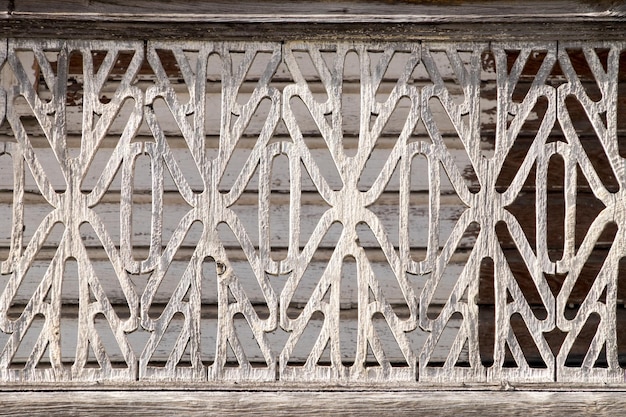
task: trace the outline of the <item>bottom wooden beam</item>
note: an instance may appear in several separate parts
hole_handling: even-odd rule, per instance
[[[142,390],[116,391],[5,391],[0,394],[0,415],[91,416],[108,416],[122,414],[137,416],[173,415],[204,416],[209,415],[232,416],[247,415],[262,416],[271,415],[276,417],[292,415],[305,416],[337,415],[348,416],[384,415],[405,416],[427,415],[500,416],[525,416],[531,414],[612,416],[621,414],[626,408],[626,398],[623,391],[445,391],[402,391],[388,392],[360,390],[342,391],[277,391],[273,392],[257,391],[146,391]]]

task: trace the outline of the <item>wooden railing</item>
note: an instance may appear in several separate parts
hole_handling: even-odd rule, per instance
[[[362,3],[257,2],[241,4],[241,13],[217,2],[194,3],[195,10],[178,3],[120,5],[92,2],[51,2],[48,7],[22,0],[8,4],[0,36],[0,141],[0,281],[0,383],[4,389],[61,387],[75,389],[86,383],[122,388],[269,389],[389,389],[416,390],[438,388],[530,386],[536,388],[623,386],[626,363],[624,258],[626,254],[626,141],[626,45],[622,5],[574,3],[566,14],[560,1],[503,6],[488,2],[468,2],[453,8],[445,1],[426,5]],[[264,11],[270,6],[282,12],[282,19]]]

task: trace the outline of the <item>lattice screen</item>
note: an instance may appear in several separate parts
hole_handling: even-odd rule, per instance
[[[618,134],[626,128],[620,71],[621,43],[420,44],[37,41],[9,39],[0,50],[2,85],[0,92],[0,241],[2,258],[0,281],[0,378],[4,383],[59,381],[138,381],[150,380],[357,383],[572,382],[623,382],[620,355],[625,354],[623,278],[626,167]]]

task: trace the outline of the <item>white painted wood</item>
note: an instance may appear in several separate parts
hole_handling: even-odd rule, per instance
[[[9,39],[1,48],[0,141],[0,213],[8,220],[0,228],[0,380],[4,383],[171,381],[221,384],[230,381],[253,383],[361,384],[380,387],[388,384],[541,383],[555,382],[622,383],[623,373],[618,361],[617,323],[618,267],[624,252],[624,165],[617,142],[620,42],[538,43],[203,42],[162,41],[138,42]],[[584,176],[592,196],[605,206],[594,219],[579,247],[575,243],[579,187]],[[564,211],[562,249],[552,244],[548,195],[563,193]],[[528,191],[535,195],[534,233],[531,237],[511,205]],[[604,152],[619,189],[611,192],[583,142],[595,138],[595,149]],[[577,341],[589,317],[601,318],[580,366],[567,362],[570,354],[581,355]],[[592,100],[568,49],[580,49],[602,98]],[[596,277],[583,276],[584,267],[599,244],[608,252]],[[579,279],[593,281],[573,319],[569,301]],[[514,152],[523,162],[505,186],[496,181]],[[484,259],[493,260],[492,300],[484,295]],[[554,156],[564,161],[563,185],[549,184]],[[599,242],[601,231],[614,222],[618,231],[612,242]],[[565,101],[570,95],[580,102],[584,114],[569,114]],[[566,332],[560,351],[553,352],[549,334]],[[528,62],[545,54],[532,77],[523,72]],[[548,275],[568,274],[559,288],[552,289]],[[574,118],[589,117],[592,131],[580,131]],[[497,224],[505,224],[512,241],[503,242]],[[528,328],[529,338],[518,335],[514,319]],[[552,140],[555,125],[563,130],[562,142]],[[528,282],[520,284],[519,268],[528,269]],[[537,100],[548,102],[545,114],[536,111]],[[118,68],[122,51],[127,54],[128,68]],[[481,312],[494,310],[493,323],[487,323]],[[526,90],[522,99],[513,93],[521,83]],[[515,147],[521,140],[530,145],[522,152]],[[72,64],[72,55],[81,54],[82,64]],[[531,302],[526,291],[529,287],[538,294]],[[597,49],[608,49],[606,64]],[[483,138],[486,132],[495,133],[495,142]],[[510,258],[512,250],[520,253],[516,264]],[[491,52],[496,66],[484,62]],[[553,75],[557,62],[564,76]],[[526,354],[530,343],[538,354]],[[595,362],[604,354],[607,366]]]
[[[241,166],[249,159],[251,151],[244,142],[243,147],[234,150],[227,169],[220,182],[219,191],[225,191],[236,182],[240,173],[235,168]],[[150,158],[145,155],[139,155],[135,163],[135,171],[143,173],[133,178],[134,192],[144,194],[151,191]],[[327,173],[325,177],[330,187],[338,190],[342,185],[341,179],[331,175],[337,172],[328,151],[313,148],[310,155],[318,161],[320,170]],[[89,190],[95,185],[113,150],[104,148],[100,150],[83,181],[82,190]],[[411,174],[411,191],[417,192],[428,190],[428,172],[426,166],[418,166]],[[181,169],[192,190],[200,193],[203,189],[202,179],[194,167],[183,166]],[[289,192],[289,171],[277,170],[273,178],[273,189],[278,192]],[[13,189],[13,171],[8,159],[0,168],[0,188]],[[457,163],[460,172],[465,172],[470,169],[467,153],[463,150],[451,148],[451,158]],[[55,158],[51,148],[36,148],[35,152],[44,167],[54,167]],[[53,168],[48,168],[50,183],[55,189],[64,190],[66,185],[62,172]],[[191,157],[188,149],[172,148],[172,157],[178,161],[186,161]],[[164,191],[178,191],[169,172],[164,172]],[[302,192],[316,192],[315,186],[308,175],[302,177]],[[37,185],[32,176],[27,174],[23,190],[38,193]],[[372,159],[380,164],[389,153],[391,149],[375,149]],[[397,173],[389,181],[386,191],[398,191],[400,187],[400,177]],[[441,191],[451,193],[453,188],[446,174],[441,172]],[[258,173],[254,174],[246,185],[246,191],[258,191]],[[121,187],[121,173],[118,174],[108,189],[112,192],[119,191]],[[376,178],[368,177],[366,184],[371,185]],[[148,143],[153,138],[146,138]],[[218,153],[216,148],[211,153]],[[9,148],[15,145],[8,144]]]

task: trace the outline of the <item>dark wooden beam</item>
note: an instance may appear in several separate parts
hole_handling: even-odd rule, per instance
[[[14,0],[13,14],[34,15],[62,15],[74,17],[92,17],[98,20],[125,20],[131,18],[146,21],[221,21],[251,20],[258,22],[269,21],[280,22],[323,21],[336,23],[357,22],[427,22],[434,23],[455,21],[499,21],[503,19],[544,19],[564,21],[596,19],[608,20],[623,17],[626,10],[623,1],[553,0],[533,0],[522,2],[511,0],[347,0],[336,2],[330,1],[297,0],[288,2],[277,0],[243,0],[235,2],[226,0],[155,0],[141,0],[129,2],[122,0],[50,0],[43,2],[36,0]]]
[[[226,39],[257,39],[261,37],[265,40],[311,39],[332,40],[339,38],[395,40],[443,40],[460,37],[470,40],[525,40],[529,38],[547,40],[595,40],[622,39],[626,36],[626,5],[625,1],[550,0],[525,2],[482,0],[444,0],[416,1],[382,0],[330,2],[305,0],[282,2],[277,0],[211,1],[107,1],[61,0],[42,2],[38,0],[14,0],[5,6],[6,12],[0,16],[4,21],[0,28],[0,36],[8,37],[137,38],[166,39],[171,38]]]

